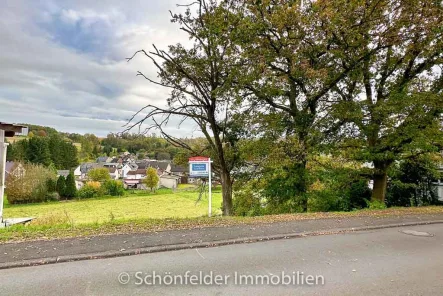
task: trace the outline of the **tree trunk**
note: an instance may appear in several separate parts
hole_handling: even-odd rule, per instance
[[[377,200],[378,201],[384,202],[386,194],[387,184],[387,174],[386,172],[382,174],[376,174],[374,175],[374,179],[372,195],[371,200],[373,201]]]
[[[228,216],[232,215],[232,205],[233,207],[232,198],[232,183],[230,173],[225,170],[222,169],[221,175],[222,191],[223,204],[222,205],[223,214],[224,216]]]
[[[390,163],[386,163],[374,162],[375,174],[374,172],[373,183],[373,189],[371,199],[373,201],[377,200],[378,201],[384,202],[385,200],[387,188],[387,171]]]

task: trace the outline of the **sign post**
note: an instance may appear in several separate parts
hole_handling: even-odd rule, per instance
[[[5,183],[5,179],[6,159],[7,145],[8,145],[5,140],[5,132],[4,130],[0,130],[0,223],[4,222],[3,221],[3,205],[4,199]]]
[[[197,156],[199,157],[193,157],[189,158],[189,173],[190,177],[197,178],[208,178],[209,184],[208,216],[211,217],[212,215],[212,182],[211,163],[211,159],[207,157]]]
[[[208,216],[211,217],[212,215],[212,187],[211,174],[212,176],[211,169],[211,161],[209,157],[208,159],[208,163],[209,179],[208,177],[209,185],[209,189],[208,206]]]

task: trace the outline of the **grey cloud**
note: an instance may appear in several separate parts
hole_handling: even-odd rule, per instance
[[[140,57],[128,64],[124,59],[140,48],[148,49],[154,42],[162,48],[179,41],[186,42],[186,37],[181,34],[176,25],[170,23],[168,9],[176,10],[175,3],[184,1],[119,1],[115,0],[93,1],[87,0],[57,1],[5,0],[0,3],[0,65],[0,121],[25,122],[52,126],[68,132],[93,132],[102,136],[110,132],[122,131],[122,126],[132,114],[147,104],[165,104],[168,91],[135,76],[138,69],[155,79],[156,73],[149,61]],[[109,22],[115,29],[111,44],[103,44],[112,50],[114,59],[104,55],[99,57],[80,52],[56,42],[50,32],[43,29],[41,23],[49,23],[55,14],[64,13],[65,21],[74,20],[82,16],[105,18],[113,11],[118,13],[109,16],[116,23]],[[173,126],[167,127],[177,135],[192,135],[195,128],[190,122],[185,122],[180,130]]]

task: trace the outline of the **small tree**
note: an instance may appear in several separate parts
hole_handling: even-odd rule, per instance
[[[54,178],[48,178],[46,184],[48,193],[49,192],[56,192],[57,182]]]
[[[159,177],[157,174],[157,170],[151,167],[147,169],[147,175],[145,179],[143,180],[144,184],[152,190],[157,187],[159,181]]]
[[[71,171],[66,179],[66,186],[65,193],[65,197],[69,198],[73,198],[76,197],[77,193],[77,192],[74,175],[73,175],[72,171]]]
[[[93,169],[88,172],[88,178],[92,181],[94,181],[103,182],[111,179],[108,169],[104,168],[95,168],[97,169]]]
[[[61,175],[58,179],[57,182],[56,186],[56,190],[58,193],[60,197],[64,196],[66,187],[66,182],[65,177]]]
[[[103,185],[106,191],[106,193],[112,196],[123,196],[124,194],[124,187],[122,182],[121,181],[113,180],[107,180]]]

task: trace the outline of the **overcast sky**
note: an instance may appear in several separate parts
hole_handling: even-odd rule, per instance
[[[140,70],[151,77],[156,78],[155,70],[148,61],[141,56],[129,63],[124,60],[139,49],[150,49],[153,43],[164,49],[167,45],[188,40],[175,24],[170,23],[170,16],[168,10],[179,11],[175,4],[190,2],[185,0],[49,0],[1,0],[0,5],[0,121],[16,123],[30,123],[50,126],[62,131],[83,133],[90,132],[104,137],[108,132],[118,132],[123,130],[122,125],[137,110],[147,104],[165,104],[167,92],[136,76],[136,71]],[[176,131],[176,125],[169,128],[176,135],[191,135],[194,127],[188,124]]]

